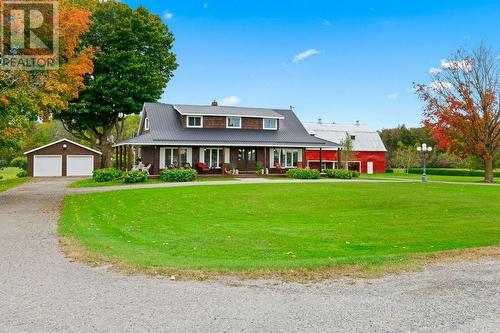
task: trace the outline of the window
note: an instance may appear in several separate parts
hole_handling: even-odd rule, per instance
[[[178,148],[166,148],[165,151],[164,163],[163,168],[178,167],[182,167],[189,163],[191,165],[191,161],[187,159],[189,159],[188,155],[190,155],[188,152],[189,148],[180,148],[180,153]],[[178,160],[180,156],[180,165],[178,164]]]
[[[150,122],[148,117],[147,116],[144,120],[144,130],[146,130],[146,131],[150,129]]]
[[[227,117],[226,123],[226,127],[229,128],[241,128],[241,117]]]
[[[203,160],[206,166],[210,168],[219,168],[222,160],[223,149],[221,148],[208,148],[204,149],[204,158]]]
[[[357,138],[356,137],[355,135],[350,135],[350,140],[353,141]]]
[[[187,119],[187,127],[201,128],[202,126],[202,117],[200,116],[188,116]]]
[[[299,150],[289,149],[275,149],[274,152],[274,161],[273,166],[275,163],[279,163],[282,167],[289,168],[293,168],[297,167],[297,163],[299,160]]]
[[[276,130],[277,128],[277,119],[264,118],[263,121],[263,129],[272,130]]]

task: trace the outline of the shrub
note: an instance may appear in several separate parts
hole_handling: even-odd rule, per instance
[[[2,169],[10,165],[9,164],[7,161],[8,160],[3,159],[0,159],[0,169]]]
[[[385,171],[385,173],[394,173],[394,170],[391,168],[387,168]]]
[[[328,178],[347,179],[352,179],[353,177],[357,177],[360,175],[356,172],[350,171],[351,170],[339,169],[328,169],[324,171],[326,172],[325,173]],[[356,173],[357,175],[354,174]]]
[[[167,182],[186,182],[194,180],[196,178],[197,174],[196,170],[189,168],[181,169],[183,168],[179,169],[166,169],[161,172],[160,177],[161,180]]]
[[[123,175],[124,182],[127,183],[137,183],[146,182],[149,178],[147,173],[142,171],[136,170],[132,170],[127,172]]]
[[[359,178],[360,176],[360,172],[356,171],[351,171],[352,173],[352,177],[355,178]]]
[[[473,176],[484,177],[484,171],[480,170],[476,170],[454,169],[450,169],[430,168],[426,168],[426,175],[438,175],[461,176]],[[412,168],[408,170],[408,173],[415,174],[422,174],[423,170],[422,168]],[[500,177],[500,172],[494,172],[494,177]]]
[[[123,171],[113,168],[106,168],[102,169],[98,169],[93,171],[93,177],[94,181],[99,182],[105,182],[115,180],[121,178],[123,175]]]
[[[28,177],[28,174],[26,170],[21,170],[21,171],[17,173],[16,177],[21,178]]]
[[[318,170],[314,169],[303,169],[297,168],[299,169],[290,169],[286,172],[286,176],[290,178],[299,179],[319,179],[320,177],[320,173]]]
[[[0,180],[4,179],[3,178],[3,175],[0,175]]]
[[[10,163],[10,166],[19,168],[23,170],[26,170],[27,168],[27,157],[17,157],[13,159],[12,159]]]

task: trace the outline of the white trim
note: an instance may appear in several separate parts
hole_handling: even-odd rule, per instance
[[[224,155],[224,148],[218,147],[200,147],[200,151],[199,162],[203,162],[207,167],[214,169],[218,169],[222,168],[219,165],[221,164],[219,151],[222,150],[222,151]],[[217,152],[217,157],[216,166],[212,167],[212,155],[214,150],[218,151]],[[205,152],[207,149],[211,150],[210,157],[210,162],[208,165],[205,161]]]
[[[66,176],[70,176],[68,177],[75,176],[88,176],[92,175],[92,173],[88,175],[70,175],[69,172],[69,166],[68,168],[69,162],[68,164],[70,156],[71,157],[91,157],[92,161],[92,170],[90,171],[94,171],[95,163],[94,159],[94,155],[76,155],[72,154],[74,155],[66,155]],[[44,156],[42,155],[37,155],[40,156]]]
[[[277,149],[279,152],[278,157],[279,155],[278,161],[282,168],[290,169],[295,168],[297,168],[297,166],[293,166],[294,162],[298,165],[298,163],[302,163],[302,159],[303,149],[301,148],[281,148],[281,147]],[[270,151],[270,166],[271,164],[273,169],[275,164],[274,157],[274,152],[275,148],[271,148]],[[292,156],[291,165],[287,165],[287,154],[291,152]],[[297,153],[297,161],[293,161],[293,156],[296,151]],[[284,150],[285,159],[286,160],[282,162],[281,157],[281,156]]]
[[[226,116],[226,128],[231,129],[241,129],[242,125],[242,117],[230,116]],[[229,124],[229,118],[239,118],[239,127],[230,127]]]
[[[64,139],[59,140],[45,145],[31,150],[24,153],[24,155],[27,155],[28,154],[47,147],[51,146],[64,141],[71,143],[85,149],[99,154],[102,155],[102,153],[98,151],[82,145],[80,144],[64,138]]]
[[[216,116],[218,117],[223,116],[230,117],[259,118],[266,118],[279,119],[283,120],[285,118],[282,116],[276,116],[278,117],[272,116],[253,115],[237,114],[231,114],[211,113],[209,114],[205,113],[199,114],[201,113],[182,113],[178,111],[180,115],[191,116],[202,116],[200,117],[207,116]]]
[[[277,130],[278,128],[278,120],[275,118],[266,117],[261,120],[263,120],[263,124],[262,126],[263,130]],[[276,126],[273,128],[266,128],[265,125],[265,120],[268,119],[273,119],[277,122],[275,122]]]
[[[186,116],[186,127],[189,128],[203,128],[203,116],[193,115],[188,115],[190,116]],[[189,123],[189,118],[200,118],[200,126],[190,126]]]
[[[140,134],[141,128],[142,128],[143,120],[145,112],[145,106],[143,103],[143,107],[140,114],[140,121],[137,131],[137,136],[141,135]]]
[[[223,148],[224,150],[224,162],[227,164],[231,164],[230,161],[230,148]]]
[[[211,144],[195,142],[171,142],[167,143],[161,142],[154,143],[148,142],[150,143],[121,143],[113,145],[113,147],[126,146],[126,145],[135,146],[184,146],[207,147],[218,147],[222,146],[229,147],[261,147],[288,148],[307,149],[311,149],[310,146],[305,146],[298,144],[288,145],[278,144],[268,144],[246,143],[241,143],[237,144],[231,143],[223,143]],[[323,149],[331,148],[332,149],[337,148],[330,146],[324,146]]]
[[[150,121],[148,117],[145,117],[144,120],[144,129],[145,131],[149,131],[150,129]]]
[[[166,159],[166,150],[168,149],[172,150],[171,155],[171,159],[173,162],[173,151],[174,149],[178,149],[180,148],[181,150],[185,149],[186,151],[186,163],[188,163],[192,166],[193,166],[192,159],[192,148],[188,147],[185,147],[170,146],[166,147],[160,147],[159,168],[162,169],[169,167],[165,165]],[[179,160],[178,163],[180,162]]]

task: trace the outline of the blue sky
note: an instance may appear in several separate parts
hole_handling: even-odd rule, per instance
[[[268,0],[223,0],[125,1],[133,7],[142,5],[162,17],[176,37],[174,50],[180,65],[161,100],[166,103],[209,104],[212,99],[241,106],[288,108],[291,104],[300,118],[305,121],[315,121],[320,117],[325,122],[353,122],[357,120],[370,125],[375,129],[393,127],[403,123],[413,127],[419,125],[422,115],[422,105],[411,90],[412,82],[428,82],[430,68],[439,66],[442,59],[448,58],[459,47],[471,48],[482,42],[500,55],[500,1],[419,0],[403,1]]]

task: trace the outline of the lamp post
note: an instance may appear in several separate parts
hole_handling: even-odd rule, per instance
[[[426,143],[423,143],[421,146],[417,147],[417,151],[422,154],[423,167],[423,171],[422,176],[421,178],[422,182],[427,182],[426,171],[426,165],[427,153],[432,151],[432,147],[428,147]]]

